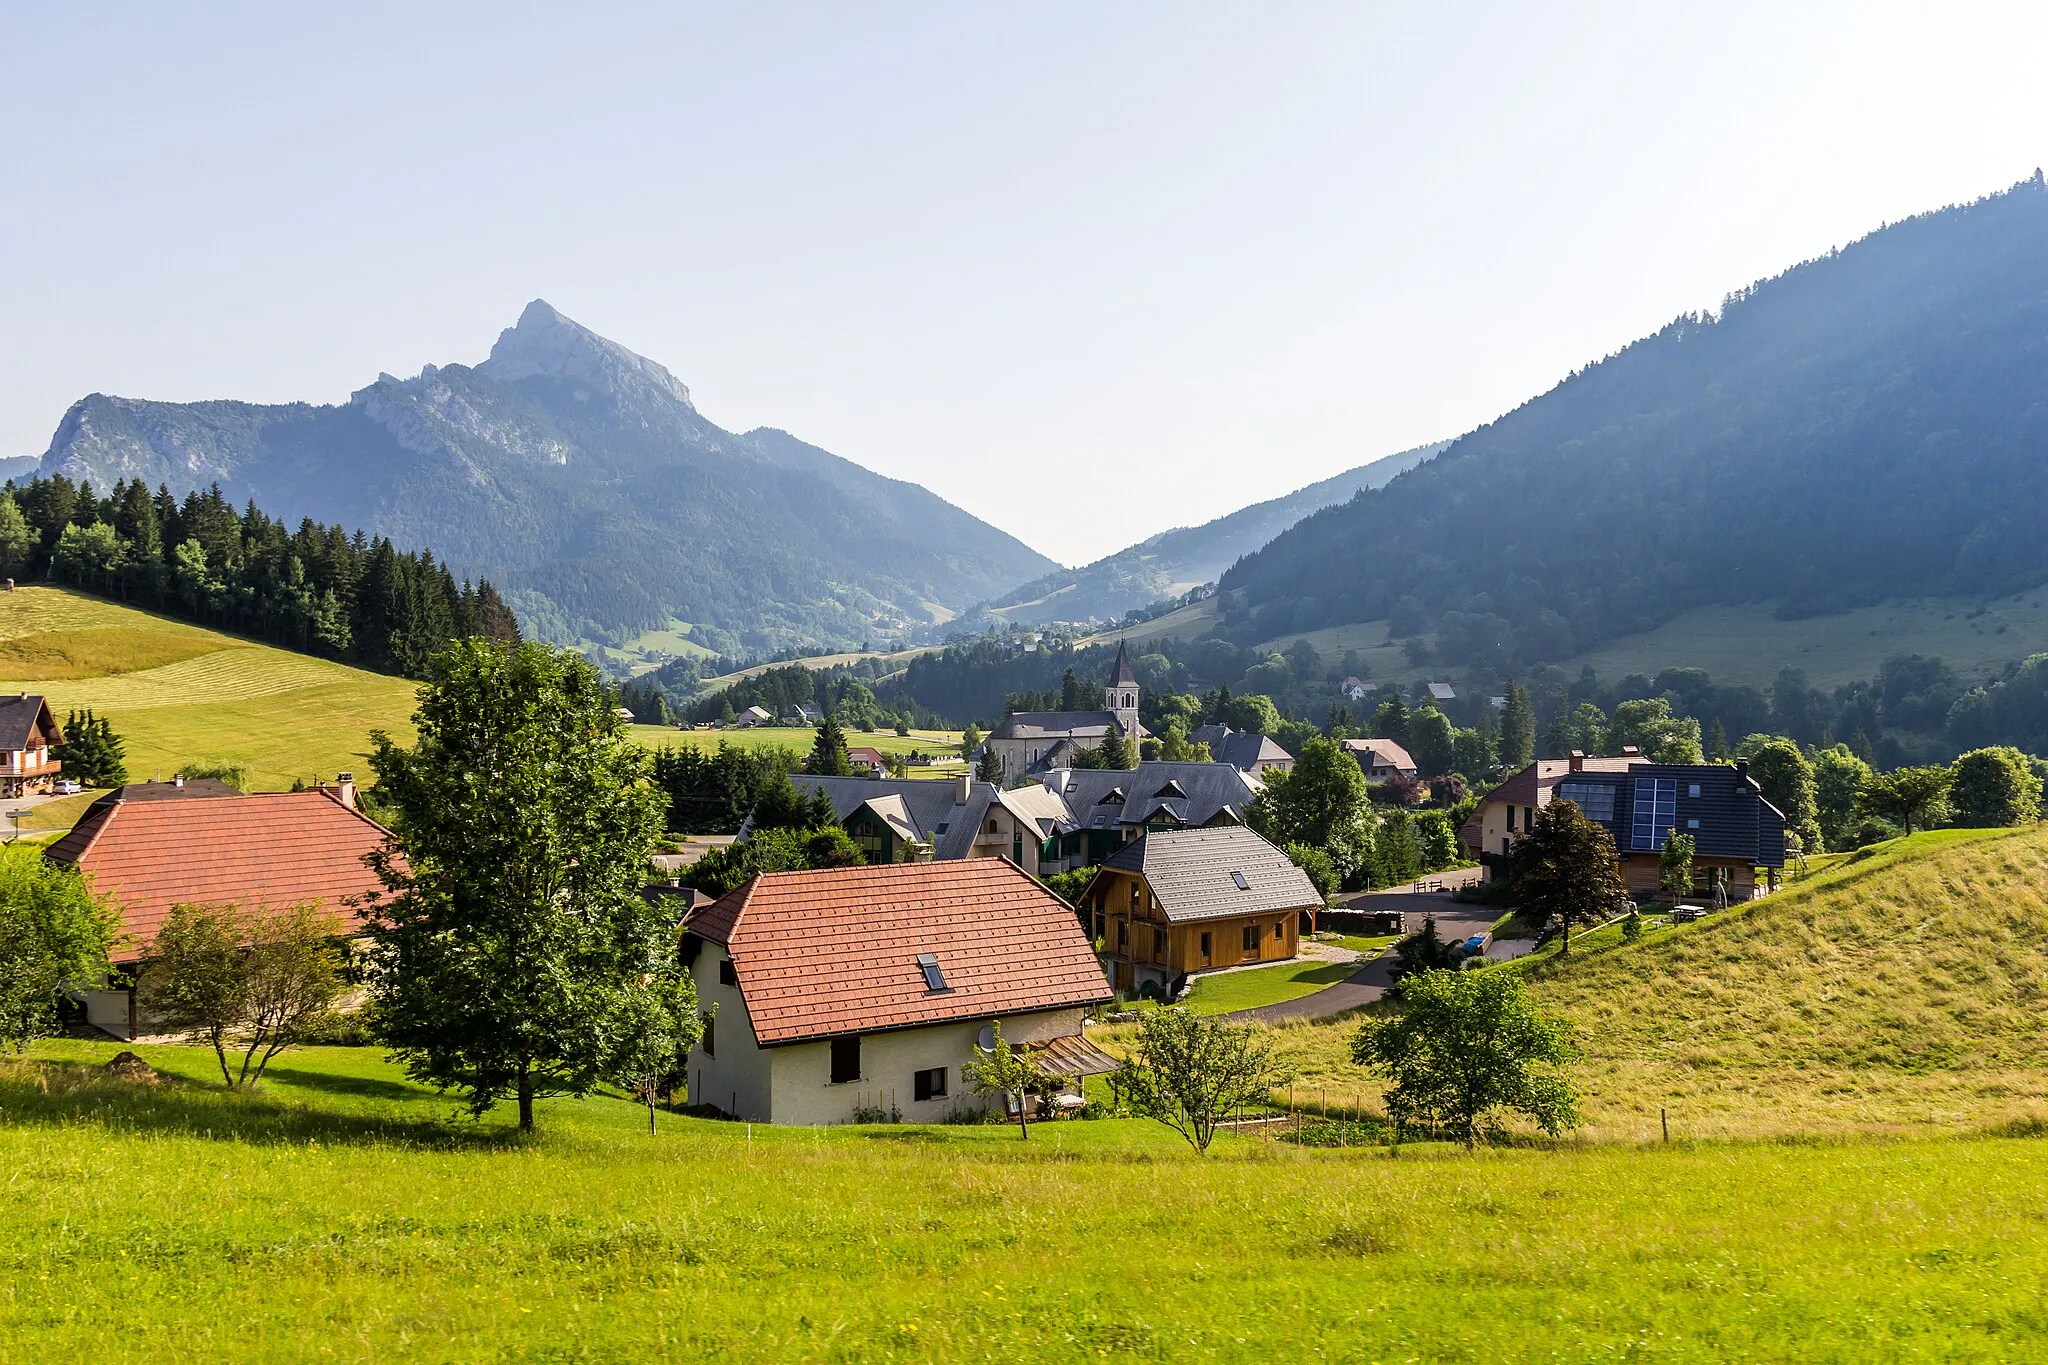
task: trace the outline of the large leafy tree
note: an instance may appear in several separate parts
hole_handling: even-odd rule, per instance
[[[1823,834],[1818,817],[1818,792],[1813,766],[1793,741],[1776,737],[1757,748],[1748,760],[1750,775],[1757,781],[1764,797],[1785,816],[1787,828],[1798,835],[1805,851],[1824,852]]]
[[[1857,825],[1860,794],[1872,775],[1870,765],[1840,744],[1815,751],[1813,762],[1816,793],[1816,810],[1825,848],[1840,850],[1859,843]]]
[[[1605,827],[1590,820],[1571,801],[1555,799],[1539,809],[1533,827],[1514,842],[1511,852],[1511,875],[1522,917],[1539,925],[1557,924],[1562,937],[1561,952],[1569,954],[1572,924],[1596,921],[1629,909],[1630,902],[1611,835]]]
[[[1129,1057],[1111,1079],[1112,1087],[1136,1113],[1160,1121],[1183,1135],[1198,1153],[1206,1154],[1219,1124],[1240,1108],[1266,1103],[1273,1085],[1283,1078],[1274,1057],[1274,1046],[1266,1030],[1231,1025],[1197,1016],[1180,1007],[1146,1013]]]
[[[2040,819],[2042,783],[2024,754],[2011,747],[1990,747],[1962,754],[1952,766],[1951,800],[1957,824],[1975,827],[1992,827],[2028,824]]]
[[[1340,877],[1347,877],[1370,856],[1373,819],[1364,775],[1356,760],[1334,740],[1314,739],[1303,745],[1291,772],[1269,771],[1264,777],[1265,786],[1249,805],[1246,821],[1261,835],[1277,845],[1296,843],[1327,851]]]
[[[1576,1091],[1561,1070],[1578,1056],[1562,1023],[1535,1010],[1518,975],[1498,970],[1465,972],[1434,970],[1403,979],[1401,1014],[1364,1023],[1352,1041],[1352,1060],[1394,1080],[1385,1101],[1396,1125],[1444,1126],[1469,1147],[1494,1129],[1493,1114],[1502,1110],[1523,1115],[1548,1134],[1556,1135],[1579,1123]]]
[[[1858,811],[1898,824],[1909,836],[1917,829],[1930,829],[1948,818],[1952,774],[1947,767],[1927,765],[1901,768],[1870,776],[1859,795]]]
[[[532,1129],[534,1100],[547,1094],[584,1094],[598,1082],[657,1072],[701,1031],[694,991],[678,960],[676,924],[642,893],[653,843],[662,831],[665,796],[649,782],[649,756],[628,738],[611,690],[593,667],[569,651],[472,639],[437,655],[414,718],[419,742],[407,749],[378,731],[372,761],[381,805],[392,813],[395,845],[372,857],[388,893],[373,906],[369,924],[375,1026],[415,1079],[461,1092],[476,1115],[509,1096],[517,1099],[520,1129]]]

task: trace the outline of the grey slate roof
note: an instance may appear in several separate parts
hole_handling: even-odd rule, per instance
[[[1252,771],[1262,762],[1289,762],[1292,756],[1268,736],[1256,733],[1233,731],[1221,726],[1202,728],[1222,730],[1221,738],[1202,741],[1210,744],[1212,756],[1216,761],[1227,763],[1246,771]]]
[[[19,750],[30,747],[32,737],[40,724],[46,733],[58,728],[43,696],[36,694],[22,694],[18,696],[0,698],[0,750]]]
[[[1324,901],[1306,875],[1278,849],[1249,829],[1235,825],[1210,828],[1150,831],[1106,860],[1102,867],[1141,874],[1170,923],[1291,910],[1319,909]],[[1242,874],[1247,888],[1240,889],[1233,874]]]
[[[1622,855],[1659,853],[1658,847],[1636,847],[1632,827],[1636,784],[1658,778],[1674,781],[1676,799],[1675,830],[1693,837],[1696,857],[1740,859],[1762,867],[1783,867],[1785,858],[1785,818],[1764,796],[1745,768],[1718,764],[1670,765],[1637,761],[1618,772],[1585,771],[1558,775],[1557,782],[1614,788],[1612,819],[1603,822],[1613,837],[1617,851]],[[1698,797],[1691,794],[1693,786],[1700,788]],[[1698,829],[1688,826],[1697,819]]]
[[[1114,713],[1106,710],[1067,712],[1016,712],[1007,717],[989,737],[1000,739],[1047,739],[1070,738],[1098,741],[1111,730],[1121,728]]]
[[[967,856],[980,822],[999,793],[993,784],[975,781],[968,802],[958,802],[959,782],[951,780],[816,776],[799,773],[791,775],[797,789],[805,794],[822,791],[832,803],[836,818],[842,823],[863,805],[873,804],[878,815],[904,838],[934,840],[934,858],[949,861]]]
[[[1130,770],[1058,770],[1045,774],[1043,785],[1063,798],[1072,815],[1072,828],[1113,829],[1127,823],[1137,824],[1162,807],[1185,825],[1206,825],[1222,816],[1233,822],[1241,820],[1246,803],[1260,790],[1256,781],[1231,764],[1151,761]],[[1182,795],[1170,794],[1169,785],[1177,786]]]

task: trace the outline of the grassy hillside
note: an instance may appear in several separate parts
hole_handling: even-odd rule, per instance
[[[110,717],[125,739],[131,776],[168,775],[183,763],[210,759],[245,764],[257,788],[282,789],[296,779],[363,769],[371,728],[409,735],[415,684],[188,625],[84,595],[49,587],[24,587],[0,596],[0,692],[29,691],[46,694],[60,721],[68,708],[89,706]]]
[[[1850,857],[1777,896],[1624,946],[1616,928],[1585,937],[1567,960],[1550,952],[1520,965],[1540,1002],[1572,1021],[1586,1056],[1580,1069],[1593,1136],[1638,1138],[1658,1131],[1660,1108],[1687,1135],[1758,1135],[1826,1131],[1940,1131],[2048,1113],[2048,831],[1939,831],[1885,844],[1869,857]],[[1373,1090],[1345,1060],[1349,1022],[1279,1030],[1305,1080]]]
[[[207,1080],[211,1054],[177,1046],[138,1049],[170,1079],[147,1090],[97,1077],[113,1045],[57,1044],[0,1068],[0,1160],[6,1167],[0,1336],[23,1358],[62,1360],[743,1360],[1447,1360],[2013,1359],[2048,1331],[2038,1190],[2048,1179],[2048,1143],[2019,1136],[1860,1144],[1611,1146],[1466,1154],[1429,1148],[1310,1151],[1227,1135],[1205,1161],[1157,1126],[1129,1120],[1040,1125],[1025,1143],[1009,1127],[779,1129],[661,1116],[651,1137],[644,1111],[615,1098],[542,1103],[538,1136],[517,1141],[501,1113],[474,1124],[365,1050],[315,1049],[282,1056],[259,1093],[231,1096]]]

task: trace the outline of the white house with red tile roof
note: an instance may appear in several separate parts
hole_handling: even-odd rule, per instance
[[[267,910],[314,902],[337,914],[348,929],[357,927],[361,898],[381,887],[365,858],[386,841],[386,831],[355,808],[352,782],[305,792],[244,795],[220,782],[131,783],[96,800],[72,831],[53,843],[44,855],[52,861],[73,865],[89,877],[96,892],[111,895],[121,910],[121,933],[110,956],[133,976],[149,956],[151,943],[173,905],[187,903]],[[146,1021],[137,1018],[132,984],[126,989],[89,993],[88,1018],[100,1029],[133,1038]]]
[[[1072,1073],[1074,1056],[1093,1052],[1080,1042],[1083,1011],[1112,998],[1100,965],[1073,909],[1003,858],[764,874],[686,919],[685,954],[710,1022],[689,1059],[689,1100],[749,1120],[802,1125],[850,1122],[858,1109],[894,1110],[908,1121],[939,1121],[956,1109],[979,1110],[989,1103],[966,1092],[961,1071],[989,1024],[1000,1023],[1005,1042],[1033,1049],[1060,1048],[1060,1068]]]

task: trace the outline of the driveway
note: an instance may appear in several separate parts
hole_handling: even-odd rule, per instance
[[[1392,982],[1389,971],[1396,958],[1391,947],[1361,965],[1351,976],[1312,994],[1281,1003],[1217,1016],[1226,1022],[1276,1024],[1292,1021],[1326,1019],[1380,999]],[[1458,904],[1448,895],[1424,895],[1402,892],[1381,894],[1401,899],[1398,907],[1408,913],[1409,932],[1420,931],[1422,919],[1434,917],[1440,937],[1451,942],[1488,931],[1501,912],[1491,906]]]

